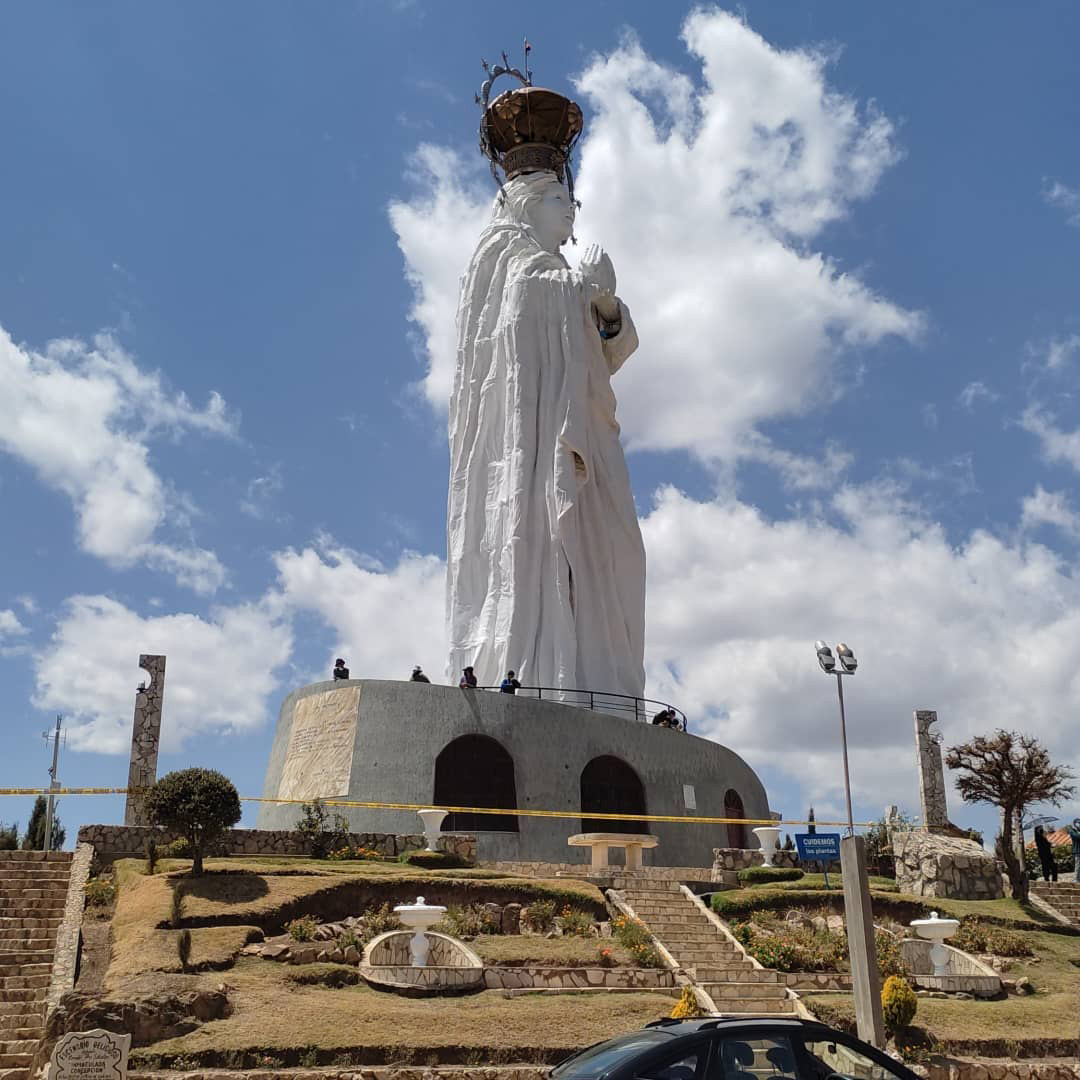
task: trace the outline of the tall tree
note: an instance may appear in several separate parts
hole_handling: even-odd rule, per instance
[[[180,834],[190,842],[193,856],[192,876],[197,876],[203,873],[203,857],[208,848],[241,818],[241,806],[236,788],[222,773],[201,767],[171,772],[156,782],[147,795],[146,806],[154,823]]]
[[[990,736],[978,736],[965,743],[949,748],[946,758],[947,767],[958,773],[955,784],[965,802],[984,802],[998,807],[1001,812],[1001,829],[996,852],[1004,862],[1014,899],[1027,899],[1027,874],[1024,864],[1017,854],[1014,841],[1015,822],[1028,808],[1040,803],[1058,804],[1075,794],[1074,775],[1069,768],[1052,764],[1048,752],[1035,737],[1000,729]]]
[[[18,827],[17,823],[6,825],[0,821],[0,851],[5,850],[15,850],[19,847],[18,840]]]
[[[25,850],[45,850],[45,829],[47,810],[46,796],[40,795],[36,798],[21,847]],[[51,850],[58,850],[62,847],[67,832],[60,823],[57,811],[59,805],[54,802],[54,811],[51,831],[52,835]]]

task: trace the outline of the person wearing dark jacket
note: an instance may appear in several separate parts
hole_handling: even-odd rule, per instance
[[[459,687],[464,689],[467,688],[475,688],[479,685],[472,666],[466,666],[463,670],[462,676],[459,682]]]
[[[347,680],[351,677],[349,670],[346,666],[343,658],[336,658],[335,665],[333,671],[333,680]]]
[[[417,682],[430,683],[430,679],[423,672],[421,666],[417,665],[413,670],[409,681]]]
[[[500,692],[508,694],[516,694],[516,690],[521,688],[521,684],[517,679],[513,670],[510,670],[500,685]]]
[[[1037,825],[1034,831],[1034,838],[1038,856],[1042,869],[1043,876],[1046,881],[1058,881],[1058,876],[1053,849],[1045,834],[1043,825]]]

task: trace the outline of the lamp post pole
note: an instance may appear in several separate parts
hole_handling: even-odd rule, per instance
[[[875,936],[865,849],[865,839],[855,835],[852,806],[842,677],[856,673],[858,663],[851,649],[844,643],[836,645],[836,656],[825,642],[819,640],[815,645],[820,666],[825,674],[835,674],[840,708],[841,736],[848,829],[848,835],[841,840],[840,852],[847,938],[858,1034],[865,1041],[884,1048],[885,1038],[881,996],[880,975],[877,964]]]
[[[841,733],[846,803],[848,827],[848,836],[854,836],[853,812],[852,808],[847,739],[846,734],[846,720],[842,682],[842,671],[835,671],[837,685],[840,713]]]

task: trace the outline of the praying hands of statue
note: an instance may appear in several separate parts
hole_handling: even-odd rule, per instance
[[[616,274],[611,260],[607,253],[597,244],[590,244],[586,249],[579,264],[579,268],[586,296],[590,301],[599,319],[607,325],[619,321],[619,302],[615,296],[616,282]]]

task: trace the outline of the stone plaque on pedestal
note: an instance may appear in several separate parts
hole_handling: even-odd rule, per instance
[[[348,796],[360,696],[360,685],[305,696],[298,701],[294,710],[290,735],[277,795],[281,799],[312,800],[310,799]]]
[[[50,1059],[49,1080],[128,1080],[128,1054],[131,1042],[131,1034],[120,1035],[100,1029],[84,1032],[69,1032],[60,1037],[54,1048]]]

